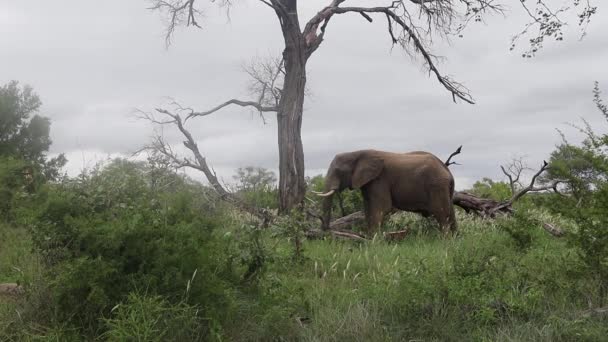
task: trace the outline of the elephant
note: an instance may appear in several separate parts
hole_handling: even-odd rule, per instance
[[[405,153],[396,153],[369,149],[337,154],[331,163],[326,175],[324,192],[316,194],[323,197],[322,228],[327,231],[330,222],[333,195],[345,189],[360,189],[363,196],[368,235],[379,230],[384,215],[396,209],[418,213],[426,217],[432,216],[438,221],[444,234],[455,233],[457,229],[457,224],[452,200],[454,195],[454,178],[446,165],[441,160],[431,153],[423,151],[416,151]]]

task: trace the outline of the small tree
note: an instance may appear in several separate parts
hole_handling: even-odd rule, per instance
[[[277,18],[284,43],[282,57],[273,72],[257,73],[256,76],[266,75],[271,77],[257,77],[259,94],[255,100],[231,99],[212,109],[199,112],[193,111],[189,117],[209,115],[229,105],[235,105],[254,108],[260,112],[275,112],[277,117],[279,157],[279,208],[283,213],[303,202],[306,189],[304,170],[304,155],[301,134],[303,107],[307,76],[306,71],[307,62],[322,43],[332,18],[341,15],[358,15],[370,23],[375,16],[387,21],[387,35],[391,42],[413,55],[421,58],[425,67],[450,94],[454,100],[459,99],[472,104],[473,98],[465,87],[439,71],[436,58],[431,51],[432,42],[434,37],[447,38],[452,35],[461,35],[470,22],[480,22],[489,13],[503,12],[502,1],[486,0],[416,0],[370,1],[376,7],[347,7],[348,0],[332,0],[302,26],[297,0],[256,0],[259,4],[270,9]],[[518,39],[524,37],[530,38],[530,49],[524,53],[523,57],[531,57],[542,47],[545,37],[562,41],[562,28],[566,23],[559,17],[571,8],[579,8],[579,25],[584,28],[596,10],[588,1],[567,0],[572,6],[565,5],[560,8],[549,7],[544,0],[539,0],[533,5],[521,0],[521,4],[531,19],[521,32],[513,38],[513,46]],[[153,10],[161,11],[168,19],[166,41],[168,45],[176,27],[180,25],[199,27],[200,0],[150,0]],[[235,2],[231,0],[214,1],[210,2],[229,8]]]
[[[583,126],[570,124],[586,136],[580,146],[572,144],[567,140],[564,134],[560,131],[562,141],[551,155],[551,162],[553,166],[547,175],[545,180],[563,179],[565,187],[564,191],[576,199],[579,207],[584,203],[589,200],[594,191],[602,187],[608,179],[608,134],[600,134],[594,131],[590,123],[583,119]],[[608,121],[608,108],[602,100],[599,85],[596,81],[593,91],[593,100],[600,114]]]
[[[28,85],[21,87],[17,81],[12,81],[0,88],[0,156],[9,156],[23,159],[42,169],[47,179],[52,179],[58,176],[59,169],[65,164],[66,160],[63,154],[49,160],[46,155],[52,142],[50,138],[50,119],[37,114],[42,104],[37,94]]]
[[[236,182],[236,189],[237,195],[241,197],[247,203],[252,206],[263,208],[277,208],[276,183],[277,179],[275,173],[264,168],[249,166],[242,168],[238,168],[233,178]]]

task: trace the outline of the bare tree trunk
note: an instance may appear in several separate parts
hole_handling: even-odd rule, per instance
[[[306,68],[305,43],[298,30],[291,35],[285,35],[286,47],[283,53],[285,65],[285,80],[277,114],[278,128],[279,168],[279,210],[281,214],[286,212],[303,202],[305,196],[306,186],[304,174],[304,156],[301,132],[304,96],[306,83]]]

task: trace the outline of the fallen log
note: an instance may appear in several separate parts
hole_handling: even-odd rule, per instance
[[[608,307],[604,307],[600,308],[593,308],[583,311],[581,314],[586,317],[595,316],[604,316],[604,317],[608,316]]]
[[[342,238],[360,241],[368,241],[369,239],[363,234],[358,233],[351,230],[352,226],[365,223],[365,214],[361,211],[359,211],[337,219],[331,222],[329,230],[315,229],[311,229],[305,233],[306,237],[310,239],[319,239],[330,235],[337,238]],[[411,232],[407,229],[398,231],[390,232],[384,232],[382,236],[388,241],[401,241]]]
[[[0,296],[4,295],[5,296],[16,296],[20,295],[24,293],[23,287],[15,283],[4,283],[0,284]]]
[[[330,223],[330,230],[339,230],[351,227],[357,224],[361,224],[365,222],[365,215],[361,210],[356,212],[348,215],[335,220]]]
[[[468,213],[472,212],[486,218],[495,218],[498,213],[512,214],[514,211],[512,207],[512,203],[510,201],[502,202],[490,199],[478,197],[468,192],[454,192],[453,204],[463,208]]]
[[[313,229],[306,232],[305,236],[310,239],[320,239],[330,235],[337,238],[342,238],[360,241],[367,241],[368,239],[363,235],[352,231],[342,230],[335,230],[331,229],[329,230]]]
[[[404,230],[389,232],[385,232],[383,233],[385,240],[390,241],[400,241],[404,240],[406,236],[410,233],[410,229],[404,229]]]

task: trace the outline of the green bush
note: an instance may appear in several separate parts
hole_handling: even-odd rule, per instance
[[[517,247],[521,250],[526,250],[532,245],[534,232],[538,229],[539,223],[535,220],[527,213],[525,213],[521,210],[516,210],[512,218],[504,218],[500,221],[499,226],[501,228],[510,235]]]
[[[46,204],[41,210],[38,222],[33,227],[34,245],[43,256],[49,271],[49,283],[54,319],[80,327],[88,334],[96,332],[101,328],[99,318],[108,316],[113,307],[126,299],[130,292],[140,289],[153,296],[161,295],[173,304],[183,300],[199,305],[202,314],[211,322],[229,313],[231,305],[231,283],[235,278],[224,254],[225,243],[213,236],[213,231],[220,224],[218,213],[199,211],[195,194],[181,188],[179,194],[153,192],[136,165],[119,161],[78,180],[55,186],[49,190]]]
[[[0,220],[8,222],[16,219],[16,210],[20,210],[31,198],[41,183],[40,177],[35,168],[23,160],[10,157],[0,157]]]
[[[275,173],[264,168],[248,166],[243,168],[238,168],[233,178],[236,182],[236,195],[247,204],[254,207],[261,208],[278,209],[278,189],[276,185],[277,179]]]
[[[496,182],[489,178],[484,178],[480,181],[475,182],[470,192],[474,194],[483,198],[487,198],[499,201],[503,201],[509,199],[512,195],[511,190],[508,183],[502,182]]]
[[[595,304],[600,307],[605,304],[608,294],[608,218],[606,215],[608,212],[608,184],[603,184],[602,188],[598,189],[593,195],[593,199],[594,205],[588,208],[580,209],[576,219],[579,227],[573,234],[570,234],[570,242],[577,250],[581,259],[585,265],[584,271],[593,276],[597,282],[597,288],[595,292]]]

